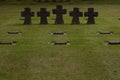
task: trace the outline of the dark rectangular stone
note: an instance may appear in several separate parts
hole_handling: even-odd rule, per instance
[[[120,41],[107,41],[105,42],[109,45],[120,45]]]
[[[109,32],[105,31],[107,32],[97,32],[97,34],[113,34],[113,32],[109,31],[111,32],[107,31]]]
[[[51,43],[54,45],[67,45],[71,43],[68,41],[52,41]]]
[[[65,32],[54,32],[51,34],[56,35],[63,35],[67,33]]]
[[[8,34],[20,34],[22,32],[16,31],[10,31],[12,32],[8,32]]]
[[[0,42],[0,45],[13,45],[17,43],[13,41],[14,42]]]

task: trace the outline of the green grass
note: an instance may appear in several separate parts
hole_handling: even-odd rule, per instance
[[[79,7],[81,11],[87,11],[88,6],[89,7],[94,7],[96,11],[100,12],[99,13],[99,17],[95,19],[97,20],[95,25],[87,25],[86,22],[85,18],[80,18],[81,20],[81,24],[79,25],[70,25],[71,17],[68,16],[68,14],[64,16],[64,19],[66,24],[64,25],[53,25],[54,21],[50,19],[55,18],[55,15],[50,14],[52,16],[48,18],[49,22],[49,25],[39,25],[39,18],[37,17],[32,18],[32,25],[22,25],[23,21],[19,20],[20,16],[20,12],[23,11],[24,7],[30,6],[33,9],[31,10],[36,12],[38,11],[40,7],[47,7],[50,12],[54,7],[55,9],[55,4],[50,3],[52,4],[51,5],[46,4],[38,5],[1,5],[0,10],[0,32],[1,36],[0,37],[0,41],[17,41],[17,44],[12,46],[8,45],[0,45],[0,80],[120,80],[120,46],[114,46],[106,45],[105,46],[104,41],[111,40],[120,40],[120,20],[117,19],[120,15],[119,5],[106,5],[108,4],[100,5],[84,5],[74,4],[68,5],[66,2],[63,7],[69,10],[67,11],[71,11],[73,7]],[[51,45],[50,42],[56,40],[67,40],[71,42],[71,43],[72,44],[63,46],[55,45]],[[63,31],[67,32],[67,34],[62,36],[55,36],[50,34],[50,33],[55,31]],[[107,35],[100,35],[95,33],[98,31],[113,31],[114,33],[115,34]],[[6,33],[9,31],[13,31],[15,30],[23,32],[21,33],[23,34],[15,35],[10,35]]]

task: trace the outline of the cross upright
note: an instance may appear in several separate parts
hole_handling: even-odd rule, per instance
[[[64,24],[63,15],[64,14],[68,13],[67,12],[67,10],[65,9],[63,9],[62,5],[58,5],[55,7],[57,8],[52,10],[53,14],[56,14],[56,17],[55,24]]]
[[[45,0],[45,2],[49,2],[49,0]]]
[[[41,8],[39,12],[37,12],[37,16],[40,17],[41,17],[40,25],[41,24],[48,24],[47,19],[48,16],[50,16],[50,12],[46,11],[46,8]]]
[[[59,2],[63,2],[63,0],[59,0]]]
[[[25,9],[22,13],[21,11],[21,16],[24,17],[24,24],[31,24],[31,17],[35,16],[34,15],[34,13],[33,11],[32,13],[30,8],[25,8]]]
[[[66,2],[71,2],[71,0],[66,0]]]
[[[88,8],[88,12],[85,12],[84,15],[85,17],[89,17],[88,18],[87,24],[95,24],[95,18],[93,18],[98,16],[98,12],[94,12],[94,8]]]
[[[56,2],[56,0],[52,0],[52,2]]]
[[[73,16],[71,24],[80,24],[79,17],[83,17],[83,12],[81,12],[80,13],[79,8],[74,8],[72,12],[71,10],[69,13],[70,16]]]
[[[41,2],[41,0],[38,0],[38,2]]]

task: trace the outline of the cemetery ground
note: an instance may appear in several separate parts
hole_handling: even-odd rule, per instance
[[[120,5],[112,5],[108,4],[100,5],[91,4],[87,5],[69,4],[64,4],[63,7],[67,9],[67,13],[68,14],[64,15],[64,20],[65,24],[63,25],[54,25],[54,23],[55,15],[51,14],[51,15],[48,19],[48,25],[39,25],[39,17],[36,17],[36,16],[32,18],[32,25],[23,25],[23,21],[18,19],[22,18],[20,16],[20,12],[24,10],[24,8],[29,6],[35,13],[40,10],[41,7],[46,7],[48,12],[49,11],[53,11],[51,10],[56,7],[56,4],[50,4],[52,5],[45,4],[41,4],[43,5],[1,5],[0,8],[0,41],[16,41],[16,45],[0,45],[0,80],[120,80],[120,45],[107,45],[106,46],[105,41],[109,41],[120,40],[120,20],[118,19],[120,16]],[[96,19],[96,24],[90,25],[86,24],[86,21],[87,22],[85,17],[80,17],[81,23],[82,24],[76,25],[70,25],[72,17],[69,16],[68,12],[73,10],[73,7],[79,7],[81,12],[86,12],[88,7],[94,7],[95,11],[99,11],[99,15]],[[54,41],[70,41],[70,45],[52,45],[51,42]],[[53,35],[50,33],[54,32],[58,32],[56,31],[62,31],[67,33],[63,35]],[[97,34],[98,31],[111,31],[114,33],[112,34]],[[19,31],[22,33],[18,34],[8,34],[9,31]]]

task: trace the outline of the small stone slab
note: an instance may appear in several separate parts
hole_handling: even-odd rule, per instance
[[[120,41],[104,41],[109,45],[120,45]]]
[[[62,35],[66,34],[66,32],[53,32],[52,35]]]
[[[15,31],[11,31],[7,33],[10,34],[19,34],[23,32]]]
[[[0,42],[0,45],[15,45],[17,43],[14,41],[12,42]]]
[[[52,41],[51,43],[54,45],[69,45],[71,43],[68,41]]]
[[[111,32],[107,31],[109,32],[105,31],[107,32],[99,32],[101,31],[97,32],[97,34],[113,34],[113,32],[109,31]]]

